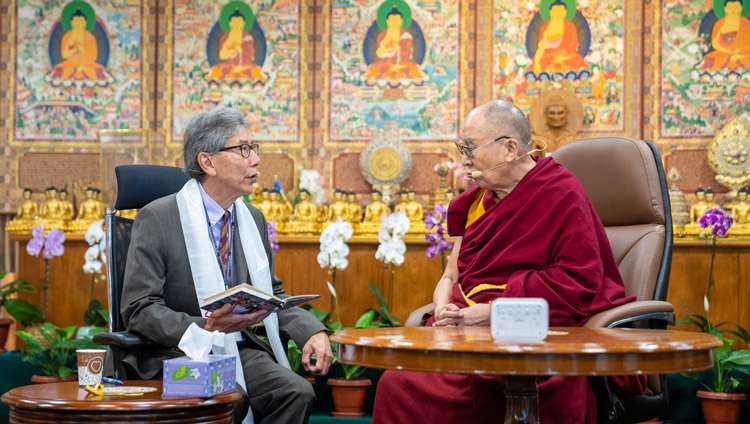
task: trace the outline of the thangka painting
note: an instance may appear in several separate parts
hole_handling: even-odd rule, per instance
[[[222,105],[235,107],[245,111],[250,122],[253,139],[280,142],[297,142],[299,137],[299,60],[300,6],[297,0],[275,1],[262,1],[174,0],[173,23],[172,126],[172,141],[181,140],[187,122],[196,114]]]
[[[15,59],[14,87],[15,91],[13,141],[97,141],[99,130],[142,129],[142,57],[141,53],[142,27],[142,9],[140,1],[124,0],[91,1],[16,0]]]
[[[399,129],[402,140],[431,140],[454,139],[457,132],[459,105],[458,80],[460,3],[456,0],[414,1],[393,0],[379,1],[349,0],[333,0],[331,18],[331,41],[329,125],[329,141],[367,141],[381,128],[394,125]]]
[[[493,90],[497,98],[512,100],[527,112],[541,91],[556,88],[563,88],[572,92],[583,103],[584,113],[583,128],[601,131],[616,131],[624,128],[624,84],[627,55],[640,54],[625,46],[625,5],[623,0],[584,1],[568,0],[534,0],[530,1],[494,0],[493,69]]]
[[[660,34],[657,38],[657,48],[661,61],[659,72],[661,94],[658,107],[661,117],[659,125],[660,138],[690,138],[713,137],[731,118],[750,112],[750,1],[730,0],[689,0],[662,2],[660,13],[662,18]]]

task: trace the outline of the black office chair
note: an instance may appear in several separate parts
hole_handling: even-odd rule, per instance
[[[124,379],[130,378],[123,360],[128,350],[147,348],[151,342],[139,334],[127,331],[120,313],[120,303],[124,279],[126,259],[130,243],[133,220],[116,215],[118,211],[139,209],[154,200],[179,191],[189,179],[180,168],[175,167],[151,165],[122,165],[115,168],[117,184],[117,196],[114,209],[108,209],[106,214],[107,274],[109,310],[109,332],[97,334],[92,338],[96,344],[108,346],[110,351],[108,355],[108,365],[112,367],[116,378]]]

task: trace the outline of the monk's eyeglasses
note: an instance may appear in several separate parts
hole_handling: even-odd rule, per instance
[[[226,151],[234,149],[240,149],[241,156],[244,158],[249,158],[251,151],[258,155],[260,154],[261,148],[258,143],[243,143],[234,146],[226,147],[219,149],[219,153],[220,152]]]
[[[471,147],[465,144],[461,143],[461,139],[459,137],[454,143],[457,149],[461,155],[465,156],[470,159],[474,159],[474,152],[475,152],[484,148],[491,144],[504,139],[508,139],[513,138],[508,136],[501,136],[485,144],[478,147]]]

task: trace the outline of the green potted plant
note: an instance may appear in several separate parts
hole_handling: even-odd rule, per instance
[[[0,286],[0,351],[4,351],[4,347],[6,343],[10,327],[13,321],[12,319],[2,317],[2,307],[12,318],[26,326],[43,321],[42,312],[40,308],[24,300],[11,298],[15,293],[37,293],[36,288],[24,279],[16,279]],[[0,272],[0,281],[4,281],[8,277],[12,275],[6,272]]]
[[[704,417],[707,422],[737,423],[739,417],[742,403],[747,397],[741,391],[748,386],[748,376],[750,376],[750,349],[733,349],[736,340],[726,337],[729,335],[750,344],[750,333],[737,323],[725,322],[714,324],[709,317],[711,295],[713,290],[713,270],[717,237],[725,237],[734,220],[720,208],[714,208],[706,211],[699,221],[702,230],[710,229],[709,234],[712,244],[712,253],[709,273],[707,293],[704,297],[704,314],[695,314],[677,321],[676,325],[689,324],[697,326],[701,331],[718,337],[723,343],[721,347],[713,350],[714,366],[706,372],[685,374],[686,376],[697,381],[705,390],[698,390],[697,395],[701,400]]]
[[[364,377],[367,367],[342,363],[337,360],[337,347],[336,343],[331,343],[334,359],[334,365],[341,369],[341,378],[328,378],[327,383],[331,388],[331,393],[334,409],[331,415],[345,417],[355,417],[364,415],[363,409],[367,390],[372,384],[372,380]],[[379,301],[379,310],[367,309],[358,319],[353,328],[373,328],[392,327],[398,325],[398,318],[391,314],[381,293],[372,283],[368,283],[368,287]],[[332,334],[345,328],[340,321],[331,321],[330,313],[311,307],[305,307],[323,323],[331,334]],[[329,285],[332,296],[336,296],[335,288]]]
[[[62,328],[46,321],[44,324],[36,326],[30,331],[18,331],[17,334],[25,344],[23,361],[40,366],[44,376],[32,376],[32,382],[38,382],[65,381],[74,379],[77,372],[75,354],[75,349],[84,349],[101,348],[92,341],[90,336],[80,339],[75,339],[77,326],[73,326]]]

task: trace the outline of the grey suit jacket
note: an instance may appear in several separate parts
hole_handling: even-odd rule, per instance
[[[197,298],[178,210],[175,194],[154,201],[139,211],[134,223],[131,242],[127,257],[121,307],[122,316],[128,330],[138,333],[157,343],[153,348],[129,353],[125,359],[144,379],[151,379],[161,371],[163,360],[184,355],[176,347],[191,322],[204,327],[207,319],[202,316]],[[286,346],[286,340],[291,339],[301,348],[314,333],[326,330],[322,323],[304,309],[294,307],[277,312],[279,320],[282,343]],[[274,265],[265,218],[259,210],[247,205],[259,230],[269,262],[274,294],[280,297],[287,297],[282,283],[274,274]],[[240,240],[238,225],[234,225],[233,250],[236,283],[251,283]],[[246,329],[243,333],[252,348],[263,349],[273,355],[270,346],[257,338],[252,331]],[[199,203],[193,207],[204,207]]]

